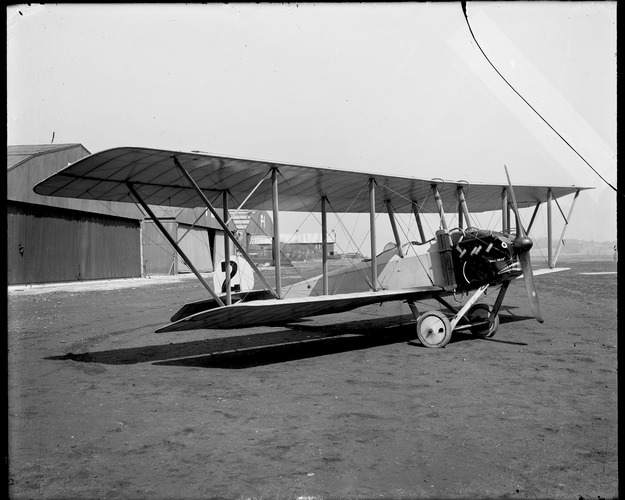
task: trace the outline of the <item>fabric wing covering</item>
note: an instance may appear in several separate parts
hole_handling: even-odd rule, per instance
[[[234,328],[283,323],[300,319],[305,317],[343,312],[367,305],[376,304],[388,301],[413,299],[418,300],[443,292],[441,288],[432,286],[398,290],[381,290],[377,292],[368,292],[287,299],[275,299],[244,302],[225,307],[220,307],[191,315],[156,331],[158,333],[199,329]]]
[[[182,152],[132,147],[121,147],[107,150],[88,156],[72,164],[36,185],[34,189],[39,195],[135,203],[126,184],[130,183],[149,204],[179,207],[205,207],[203,202],[175,165],[174,158],[184,167],[215,207],[221,207],[223,190],[228,190],[238,205],[245,201],[245,210],[272,210],[272,171],[278,169],[279,197],[279,210],[284,211],[318,211],[321,198],[325,196],[329,203],[329,211],[340,213],[369,213],[369,182],[372,178],[376,184],[376,211],[382,211],[387,199],[397,213],[410,213],[414,201],[419,203],[421,213],[438,212],[431,187],[435,183],[440,193],[445,212],[457,211],[457,189],[462,186],[471,212],[486,212],[501,208],[501,195],[507,184],[469,184],[465,182],[436,180],[405,176],[393,176],[259,160],[220,156],[199,152]],[[554,199],[590,188],[571,186],[514,185],[514,191],[518,206],[522,208],[546,201],[550,188]],[[418,172],[419,168],[416,164],[413,171]]]

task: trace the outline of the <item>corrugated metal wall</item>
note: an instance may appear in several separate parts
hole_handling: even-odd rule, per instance
[[[177,274],[178,270],[176,264],[175,251],[160,231],[154,222],[146,219],[143,225],[143,236],[142,240],[143,248],[143,254],[144,276],[150,275]],[[160,221],[169,234],[175,238],[177,233],[177,221]]]
[[[139,221],[26,203],[7,202],[7,284],[21,284],[135,277],[141,277],[140,239]]]
[[[24,284],[82,280],[137,277],[146,274],[176,274],[189,271],[184,263],[176,257],[170,245],[149,220],[145,220],[143,236],[140,223],[144,218],[143,212],[132,203],[120,203],[41,196],[33,192],[33,185],[89,153],[81,144],[62,145],[43,145],[7,146],[7,256],[8,284]],[[212,248],[216,232],[221,232],[221,227],[205,208],[187,209],[151,206],[173,236],[180,238],[187,228],[193,227],[187,236],[182,239],[181,246],[201,272],[211,272],[213,268]]]
[[[178,241],[181,248],[188,257],[199,272],[204,273],[213,271],[213,266],[209,232],[206,228],[198,227],[194,227],[181,223],[178,227]],[[192,272],[180,257],[178,257],[178,273],[187,273]]]
[[[191,272],[181,258],[177,256],[173,248],[161,233],[156,224],[149,220],[145,220],[143,231],[143,258],[145,275],[174,274]],[[214,237],[215,230],[202,227],[195,227],[185,224],[180,224],[176,221],[160,220],[162,224],[169,234],[175,237],[184,253],[190,258],[193,264],[201,273],[213,272],[213,265],[211,249],[211,241]]]

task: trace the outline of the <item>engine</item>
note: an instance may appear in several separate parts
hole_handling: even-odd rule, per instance
[[[495,283],[509,280],[523,274],[513,246],[513,237],[505,233],[470,228],[466,230],[456,229],[448,233],[450,238],[450,251],[456,285],[459,290],[473,289],[487,283]]]

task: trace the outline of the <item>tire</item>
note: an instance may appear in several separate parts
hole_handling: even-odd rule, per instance
[[[470,308],[466,315],[467,320],[472,323],[489,319],[490,323],[488,326],[477,326],[470,329],[471,333],[480,338],[490,338],[494,336],[498,329],[500,323],[498,314],[491,318],[492,314],[492,307],[487,304],[477,304]]]
[[[418,337],[422,345],[429,348],[442,348],[450,341],[452,332],[451,324],[448,318],[442,313],[438,311],[428,311],[419,317],[416,328]]]

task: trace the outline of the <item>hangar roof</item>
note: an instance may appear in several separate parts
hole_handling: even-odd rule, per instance
[[[78,143],[71,143],[65,144],[23,145],[7,145],[7,172],[28,160],[36,156],[78,147],[82,145]],[[89,151],[85,150],[89,155]]]

